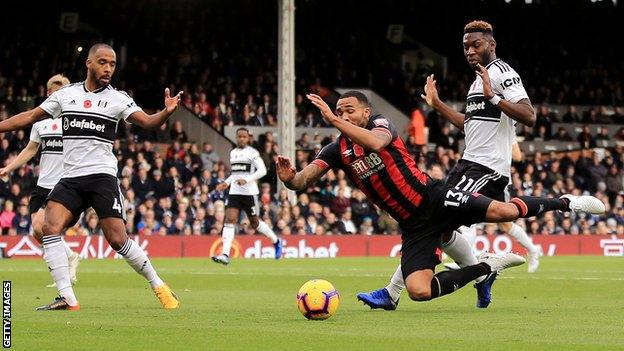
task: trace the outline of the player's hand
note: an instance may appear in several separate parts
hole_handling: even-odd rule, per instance
[[[288,158],[280,155],[277,155],[276,170],[278,176],[281,181],[285,183],[289,182],[293,180],[296,174],[296,170],[294,166],[293,166]]]
[[[241,178],[242,179],[237,179],[235,182],[240,186],[244,186],[247,182],[246,180]]]
[[[174,112],[178,106],[181,100],[181,96],[183,93],[183,91],[181,91],[177,94],[174,97],[170,96],[170,92],[169,88],[165,88],[165,96],[164,100],[165,108],[166,112],[170,114]]]
[[[489,100],[490,99],[494,97],[495,95],[491,86],[491,83],[488,70],[480,64],[478,62],[477,67],[477,69],[476,74],[480,76],[482,78],[483,84],[483,93],[485,98]]]
[[[7,167],[5,167],[0,169],[0,178],[3,178],[8,177],[8,176],[10,172]]]
[[[334,121],[338,120],[338,118],[324,100],[319,96],[315,94],[307,94],[306,96],[310,102],[316,106],[320,111],[323,117],[329,124],[334,125]]]
[[[229,184],[225,182],[224,182],[216,185],[215,190],[221,192],[225,191],[229,186]]]
[[[434,78],[433,73],[427,77],[426,82],[424,89],[425,94],[421,94],[421,98],[425,100],[429,106],[435,108],[435,105],[439,100],[438,92],[436,86],[437,81]]]

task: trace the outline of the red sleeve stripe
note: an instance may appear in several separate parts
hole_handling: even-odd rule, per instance
[[[382,131],[386,133],[392,138],[392,133],[388,129],[380,127],[376,127],[376,128],[371,129],[373,130]]]
[[[323,170],[329,168],[329,164],[323,160],[319,159],[316,159],[311,162],[311,163],[316,165],[322,169]]]

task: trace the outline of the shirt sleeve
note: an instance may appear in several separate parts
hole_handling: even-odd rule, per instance
[[[42,103],[38,106],[41,108],[48,114],[54,118],[58,118],[61,113],[61,89],[52,94]]]
[[[386,133],[390,136],[392,140],[397,139],[398,135],[396,128],[392,122],[381,115],[376,115],[378,116],[373,117],[369,123],[369,128],[374,131],[380,131]]]
[[[127,118],[133,113],[139,111],[143,111],[141,110],[143,109],[136,105],[135,101],[131,97],[124,93],[123,94],[125,98],[121,103],[124,107],[120,113],[119,118],[127,121]]]
[[[312,163],[324,170],[330,168],[339,168],[341,164],[340,148],[338,142],[339,139],[322,148],[320,152],[316,155]]]
[[[256,169],[254,173],[248,176],[246,180],[248,182],[256,181],[261,178],[265,176],[267,174],[267,170],[265,165],[263,161],[258,152],[254,152],[254,153],[251,158],[252,161],[255,168]]]
[[[496,77],[494,81],[494,89],[496,94],[502,95],[504,99],[512,103],[516,103],[521,100],[529,98],[527,93],[523,85],[522,81],[520,77],[515,70],[509,69]]]
[[[31,128],[30,137],[30,141],[37,142],[35,143],[41,144],[41,138],[38,130],[38,126],[36,124]]]

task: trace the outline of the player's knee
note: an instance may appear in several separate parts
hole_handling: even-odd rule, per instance
[[[127,237],[124,232],[124,235],[114,235],[108,240],[110,245],[113,250],[118,251],[121,249],[126,242],[127,241]]]
[[[427,286],[416,285],[412,285],[407,287],[407,291],[409,296],[411,300],[416,301],[427,301],[431,299],[431,288]]]
[[[113,229],[108,229],[108,233],[105,233],[105,235],[109,244],[113,250],[118,251],[122,248],[128,239],[127,235],[124,228],[117,228]]]
[[[256,218],[252,218],[250,221],[251,226],[254,228],[258,228],[259,224],[259,220]]]
[[[518,218],[518,210],[516,206],[511,203],[504,203],[501,210],[502,212],[502,220],[505,222],[510,222]],[[511,228],[511,223],[509,223],[509,224]]]
[[[41,234],[42,236],[53,235],[60,235],[64,228],[63,227],[62,223],[61,223],[57,221],[47,221],[42,225],[41,230]]]
[[[43,244],[42,233],[42,227],[40,224],[38,228],[34,227],[33,228],[33,237],[41,244]]]
[[[43,227],[43,222],[39,220],[35,220],[32,225],[33,227],[33,234],[37,240],[42,241],[39,239],[41,239]]]
[[[514,220],[517,216],[517,211],[516,207],[512,204],[508,203],[501,203],[497,202],[492,204],[488,209],[488,219],[492,221],[499,222],[508,222]]]

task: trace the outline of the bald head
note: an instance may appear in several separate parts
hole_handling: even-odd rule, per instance
[[[94,56],[99,49],[105,49],[110,50],[114,52],[114,50],[110,45],[103,43],[96,43],[98,44],[94,44],[90,49],[88,53],[88,57],[91,58]]]

